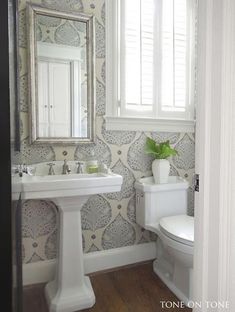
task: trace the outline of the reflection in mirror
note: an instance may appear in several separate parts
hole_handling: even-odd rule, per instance
[[[81,14],[77,15],[45,9],[35,6],[28,5],[28,9],[30,22],[31,58],[31,89],[32,111],[31,117],[32,131],[32,142],[66,143],[91,142],[93,138],[94,92],[93,32],[93,16]]]

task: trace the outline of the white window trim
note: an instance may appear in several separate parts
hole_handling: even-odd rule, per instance
[[[105,116],[106,124],[106,130],[117,130],[140,131],[148,131],[171,132],[184,132],[195,133],[195,123],[194,121],[178,119],[161,119],[130,117]]]
[[[118,90],[118,82],[116,78],[118,75],[118,52],[119,46],[117,38],[113,36],[114,31],[116,28],[118,17],[117,1],[109,0],[105,0],[106,28],[106,112],[105,116],[106,124],[106,130],[117,130],[146,131],[178,132],[188,132],[195,133],[195,120],[176,119],[174,118],[170,119],[156,118],[126,117],[118,116],[117,96]]]

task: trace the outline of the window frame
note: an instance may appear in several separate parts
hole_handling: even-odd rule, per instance
[[[119,130],[142,131],[152,131],[175,132],[195,132],[195,119],[189,119],[174,117],[178,114],[171,113],[162,115],[155,118],[143,116],[143,118],[137,111],[135,115],[121,116],[119,114],[121,110],[121,104],[118,97],[119,91],[119,61],[120,41],[118,25],[119,25],[119,18],[118,14],[119,10],[119,0],[105,0],[106,35],[106,55],[105,59],[106,67],[106,110],[105,117],[107,130]],[[193,110],[190,114],[195,116],[195,91],[196,87],[195,83],[196,79],[196,69],[191,76],[191,99],[191,110]],[[190,67],[194,69],[196,64],[195,59],[195,55],[192,55]],[[159,106],[158,102],[153,110],[159,110]],[[196,18],[194,15],[195,21],[195,27],[196,25]],[[196,33],[196,28],[192,30]],[[195,45],[195,39],[192,45]],[[195,8],[195,14],[196,12],[196,6]]]

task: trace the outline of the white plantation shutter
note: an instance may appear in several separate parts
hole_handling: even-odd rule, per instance
[[[172,118],[193,119],[194,79],[194,50],[195,0],[120,0],[119,5],[120,52],[119,55],[119,90],[120,116],[137,116],[157,118]]]
[[[144,0],[144,4],[142,0],[123,0],[123,13],[121,21],[122,29],[122,35],[121,46],[122,56],[120,61],[122,65],[120,78],[121,80],[121,103],[122,113],[130,112],[129,114],[144,113],[151,116],[153,108],[153,91],[154,55],[154,51],[153,47],[154,43],[153,33],[154,27],[154,0]]]

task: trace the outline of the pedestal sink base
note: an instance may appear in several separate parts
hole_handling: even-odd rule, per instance
[[[71,291],[68,289],[64,292],[57,291],[57,289],[55,281],[50,282],[46,285],[45,292],[46,298],[50,312],[70,312],[77,311],[92,307],[95,303],[95,296],[91,284],[89,277],[85,276],[83,285],[77,289],[72,289]]]
[[[45,291],[50,312],[73,312],[89,308],[95,304],[95,298],[89,278],[84,276],[83,249],[82,243],[81,210],[85,203],[91,195],[121,191],[122,177],[112,173],[98,173],[96,174],[82,174],[31,176],[24,174],[23,177],[16,176],[13,183],[14,193],[18,195],[20,191],[22,195],[22,199],[41,199],[52,200],[58,208],[60,221],[58,262],[54,281],[48,284]],[[48,168],[43,164],[44,169],[48,172]]]
[[[55,199],[54,201],[58,208],[60,213],[60,240],[58,262],[55,279],[51,282],[47,284],[45,290],[50,312],[75,312],[93,306],[95,302],[95,297],[89,278],[84,275],[84,271],[82,239],[81,216],[80,210],[89,197],[87,196],[81,196],[79,197],[66,197]]]

